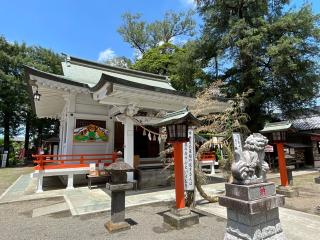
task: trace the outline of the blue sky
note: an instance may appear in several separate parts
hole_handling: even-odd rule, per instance
[[[122,24],[121,15],[126,12],[134,13],[139,12],[143,14],[143,19],[150,21],[161,19],[165,12],[169,10],[178,11],[186,10],[193,7],[192,0],[90,0],[56,0],[52,1],[30,0],[26,1],[20,0],[0,0],[0,34],[10,41],[26,42],[29,45],[39,45],[43,47],[50,48],[59,53],[61,52],[87,59],[94,60],[98,60],[100,53],[105,51],[105,55],[114,55],[132,57],[134,53],[130,46],[122,40],[121,36],[117,32],[117,28]],[[320,13],[320,0],[309,0],[313,5],[314,12]],[[298,7],[302,4],[303,0],[294,0],[290,5]]]

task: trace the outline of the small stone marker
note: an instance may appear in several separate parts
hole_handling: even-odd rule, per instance
[[[133,182],[127,182],[127,172],[133,171],[133,168],[128,164],[124,162],[116,162],[109,165],[105,170],[111,174],[111,183],[106,183],[106,188],[111,191],[111,220],[105,224],[106,229],[111,233],[122,231],[130,229],[130,225],[125,221],[125,191],[133,189]]]
[[[245,144],[243,153],[237,155],[236,161],[232,167],[232,172],[234,179],[234,183],[226,183],[226,196],[219,197],[219,204],[223,206],[227,207],[227,225],[224,240],[238,240],[242,239],[253,240],[263,239],[274,240],[281,240],[286,239],[280,223],[278,207],[283,206],[285,200],[284,196],[276,194],[276,188],[274,183],[267,183],[265,174],[268,168],[264,159],[264,148],[268,141],[260,134],[253,134],[248,137]]]

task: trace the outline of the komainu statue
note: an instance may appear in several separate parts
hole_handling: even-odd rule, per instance
[[[268,163],[264,161],[265,155],[264,149],[268,142],[268,139],[259,133],[253,133],[245,140],[245,144],[242,151],[235,151],[235,161],[232,165],[231,169],[233,177],[234,178],[233,183],[240,184],[251,184],[265,182],[266,180],[266,173],[269,169]]]

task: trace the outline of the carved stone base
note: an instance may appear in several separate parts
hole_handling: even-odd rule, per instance
[[[181,209],[173,209],[169,212],[164,213],[163,217],[164,223],[168,224],[176,228],[176,229],[180,229],[194,225],[199,223],[199,215],[195,213],[191,212],[189,208],[185,208]]]
[[[272,183],[260,183],[262,184],[246,185],[226,184],[226,196],[220,197],[219,202],[220,205],[227,207],[227,225],[224,240],[241,240],[243,239],[250,240],[266,239],[271,240],[281,240],[286,239],[282,229],[279,217],[279,211],[278,207],[284,205],[284,196],[275,195],[275,185]]]
[[[247,238],[239,237],[236,235],[228,233],[225,234],[224,239],[225,240],[238,240],[249,239],[256,240],[260,239],[267,240],[284,240],[286,239],[284,233],[283,232],[270,236],[272,237],[262,238],[261,237],[257,235],[256,237],[252,238]]]
[[[286,197],[290,197],[288,198],[295,197],[299,196],[299,191],[296,189],[290,186],[285,187],[281,186],[278,186],[276,190],[277,194],[284,195]]]
[[[246,215],[239,212],[239,211],[228,209],[228,220],[226,229],[225,240],[244,239],[250,240],[257,239],[285,239],[279,218],[279,213],[278,208],[274,208],[274,209],[264,212],[256,214],[250,214]]]

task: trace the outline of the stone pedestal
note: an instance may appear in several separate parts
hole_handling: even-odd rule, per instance
[[[133,189],[133,184],[131,181],[130,183],[114,184],[107,183],[106,188],[111,191],[111,221],[108,221],[105,225],[106,229],[111,233],[122,231],[130,229],[130,225],[126,222],[125,221],[125,190],[128,190]]]
[[[293,187],[291,186],[278,186],[276,190],[276,193],[282,195],[286,196],[284,197],[290,197],[288,198],[295,197],[299,196],[299,191]]]
[[[281,226],[279,218],[279,210],[277,208],[284,205],[284,196],[276,195],[275,183],[264,183],[248,185],[239,185],[226,183],[226,196],[220,197],[219,200],[220,205],[227,207],[227,225],[224,240],[238,240],[242,239],[253,240],[263,239],[274,240],[279,240],[286,239]]]
[[[164,213],[163,218],[165,223],[166,223],[176,228],[176,229],[180,229],[194,225],[199,223],[199,215],[195,213],[191,212],[189,208],[185,207],[185,208],[178,209],[174,208],[169,212]]]

